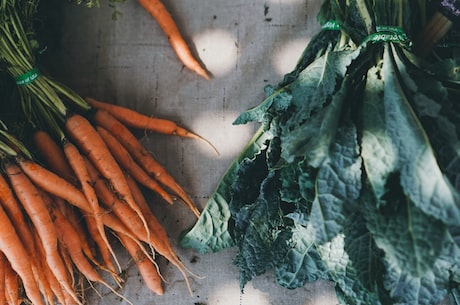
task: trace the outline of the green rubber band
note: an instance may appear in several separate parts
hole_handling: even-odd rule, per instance
[[[412,43],[404,31],[400,27],[390,26],[376,26],[376,32],[368,36],[363,40],[363,44],[370,42],[372,43],[385,42],[392,42],[401,44],[405,46],[410,47]]]
[[[36,80],[40,75],[39,70],[36,68],[35,68],[17,77],[16,78],[16,84],[19,86],[24,86],[29,84]]]
[[[328,21],[322,25],[322,30],[330,30],[335,31],[340,30],[340,26],[337,20],[330,20]]]

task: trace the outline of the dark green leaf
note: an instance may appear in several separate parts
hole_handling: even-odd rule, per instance
[[[321,166],[318,173],[316,183],[316,197],[313,203],[310,222],[315,230],[316,236],[316,242],[320,244],[330,241],[338,234],[342,232],[345,220],[344,207],[359,198],[361,186],[361,160],[357,140],[356,128],[353,125],[341,127],[337,132],[337,136],[331,149],[329,161]]]
[[[284,258],[279,263],[275,270],[276,279],[281,286],[291,289],[302,287],[305,283],[328,278],[327,269],[324,265],[316,249],[314,234],[314,231],[310,228],[299,225],[295,225],[292,230],[292,235],[289,249]]]
[[[200,217],[193,227],[187,232],[183,233],[181,239],[181,246],[188,248],[192,248],[201,253],[212,252],[216,252],[228,247],[234,246],[234,243],[229,232],[228,227],[231,215],[228,205],[231,199],[231,187],[235,179],[241,161],[248,158],[253,158],[264,149],[266,140],[270,137],[268,133],[263,133],[261,128],[248,144],[239,157],[234,160],[225,173],[218,184],[217,188],[211,196],[206,205]]]

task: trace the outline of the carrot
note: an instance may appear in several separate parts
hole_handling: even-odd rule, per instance
[[[112,254],[105,245],[105,243],[101,237],[97,228],[94,217],[90,216],[85,216],[86,227],[90,236],[92,241],[97,245],[98,253],[102,260],[104,265],[109,271],[115,274],[117,273],[117,269],[121,273],[121,267],[118,263],[118,260],[116,260],[118,269],[116,268],[112,259]]]
[[[55,301],[54,298],[54,293],[51,287],[50,281],[45,275],[45,267],[44,265],[46,264],[45,260],[41,261],[37,259],[37,254],[35,251],[34,256],[35,260],[37,263],[35,267],[36,269],[36,276],[38,285],[41,292],[46,303],[51,304]]]
[[[49,193],[61,198],[85,212],[91,214],[92,212],[91,208],[88,203],[84,194],[73,185],[64,179],[31,160],[18,158],[18,162],[21,168],[32,181],[38,186]],[[121,223],[121,221],[100,207],[99,212],[105,225],[117,232],[119,232],[134,238],[133,233]]]
[[[143,222],[146,229],[149,229],[133,198],[121,169],[115,160],[102,139],[95,129],[87,119],[80,115],[75,114],[68,117],[65,125],[66,129],[73,139],[77,142],[77,146],[85,153],[95,166],[100,173],[110,182],[116,192],[120,195],[123,200],[127,202],[131,207],[139,216]]]
[[[151,240],[150,231],[143,228],[143,224],[136,213],[125,203],[117,198],[109,188],[106,183],[89,161],[87,161],[87,166],[91,177],[95,182],[95,189],[103,204],[109,209],[128,227],[129,227],[138,239],[148,244],[152,252],[152,253],[156,253],[150,242]],[[140,246],[140,243],[135,240],[137,239],[130,238],[134,241]],[[145,255],[153,261],[146,252]],[[138,248],[142,250],[146,250],[142,247]]]
[[[23,211],[18,203],[14,194],[10,186],[1,173],[0,175],[0,200],[1,204],[7,213],[12,223],[16,229],[19,236],[29,254],[33,254],[35,252],[33,239],[28,222],[25,218]]]
[[[125,248],[133,259],[138,269],[148,288],[155,293],[159,295],[164,295],[164,289],[162,285],[162,279],[157,266],[146,255],[144,250],[141,250],[139,245],[135,243],[130,239],[123,235],[118,236]]]
[[[104,179],[99,174],[97,170],[89,160],[85,159],[90,177],[94,183],[94,187],[102,203],[123,223],[133,232],[138,239],[148,242],[150,231],[145,229],[143,223],[136,212],[127,204],[116,196],[111,190]]]
[[[139,0],[140,5],[156,20],[162,29],[176,54],[182,63],[189,69],[208,80],[211,79],[207,72],[198,62],[193,56],[187,44],[181,34],[175,22],[163,3],[159,0]]]
[[[72,205],[68,204],[61,198],[52,195],[52,199],[56,207],[65,218],[71,223],[73,227],[77,232],[80,238],[84,252],[89,256],[94,256],[95,254],[94,245],[94,241],[89,239],[88,233],[86,229],[88,229],[84,226],[85,222],[82,219],[83,216],[79,215],[79,211],[75,209]],[[88,216],[93,218],[93,216]]]
[[[73,171],[62,148],[58,146],[56,142],[45,131],[39,130],[34,133],[34,139],[37,147],[42,156],[47,162],[48,167],[53,171],[69,182],[74,183],[76,179]],[[61,198],[56,197],[55,200],[57,205],[78,231],[80,236],[86,235],[80,223],[81,223],[76,217],[77,211],[72,210],[72,207],[63,203]],[[93,218],[97,217],[101,218],[101,210],[99,209],[97,213],[94,213]],[[88,252],[88,246],[85,246],[85,252]],[[109,255],[113,255],[113,251],[109,250]],[[107,263],[112,260],[110,258],[104,262]],[[92,238],[94,242],[96,238],[94,234]],[[105,241],[98,236],[98,240]],[[110,264],[110,268],[114,267],[112,264]],[[107,259],[105,256],[103,260]],[[115,271],[115,268],[112,269]]]
[[[91,261],[97,265],[99,265],[96,259],[93,255],[91,251],[88,251],[88,246],[85,241],[85,236],[79,235],[78,231],[65,215],[61,211],[57,203],[62,199],[58,198],[53,198],[47,193],[41,189],[38,189],[39,192],[47,209],[52,217],[52,221],[55,227],[57,235],[59,241],[64,244],[69,243],[68,239],[71,238],[72,240],[70,241],[74,247],[68,248],[85,254]]]
[[[5,167],[5,170],[15,193],[35,227],[41,240],[45,250],[47,263],[64,289],[72,296],[75,302],[81,305],[81,302],[71,286],[69,279],[69,275],[67,271],[62,258],[57,250],[58,246],[56,231],[53,225],[51,217],[39,192],[35,186],[24,173],[19,166],[9,162]]]
[[[54,302],[55,294],[51,286],[51,281],[52,281],[49,277],[50,273],[45,257],[41,255],[41,251],[43,251],[43,247],[42,247],[40,239],[34,228],[32,228],[31,233],[34,237],[35,241],[34,242],[34,247],[36,250],[33,255],[36,262],[36,267],[35,265],[37,271],[36,278],[39,288],[42,293],[44,300],[48,305],[50,302]],[[59,284],[56,279],[53,274],[54,281]],[[62,289],[59,290],[62,291]]]
[[[90,281],[99,283],[105,286],[118,296],[123,297],[110,286],[101,276],[90,262],[88,258],[99,267],[105,270],[107,269],[98,263],[94,257],[88,257],[84,254],[80,238],[77,232],[72,226],[63,216],[60,211],[51,206],[48,206],[49,209],[53,209],[53,216],[54,214],[53,222],[58,233],[58,239],[71,258],[72,262],[85,278]],[[117,282],[119,281],[115,274],[111,274]]]
[[[33,135],[33,140],[36,147],[41,156],[47,164],[49,168],[62,177],[68,181],[74,183],[76,178],[65,156],[63,150],[59,146],[48,133],[42,130],[36,130]]]
[[[35,229],[33,232],[36,242],[36,247],[37,251],[35,255],[37,256],[39,262],[42,262],[41,266],[41,270],[43,278],[47,281],[52,292],[58,301],[62,304],[73,304],[74,302],[68,294],[62,288],[62,287],[49,267],[46,263],[46,254],[43,246],[40,241],[40,239]],[[49,303],[53,305],[53,302]]]
[[[151,175],[161,183],[170,189],[178,195],[197,217],[201,214],[187,194],[171,175],[169,175],[163,166],[156,161],[152,155],[124,125],[106,111],[102,110],[97,110],[93,117],[94,122],[107,130],[120,141],[120,142],[140,165],[146,170],[149,175]]]
[[[5,291],[6,293],[5,280],[5,274],[6,272],[5,267],[6,269],[7,260],[5,256],[1,251],[0,253],[0,304],[6,304],[6,296]]]
[[[171,135],[176,135],[187,138],[195,139],[203,141],[213,149],[218,156],[220,154],[215,147],[206,139],[184,128],[179,126],[174,122],[170,120],[151,117],[125,107],[120,106],[104,102],[98,101],[93,98],[88,97],[86,100],[88,104],[97,109],[101,109],[106,111],[128,127],[145,130]]]
[[[126,171],[136,179],[140,183],[161,196],[164,200],[170,204],[173,204],[173,199],[169,193],[165,191],[162,187],[137,164],[133,159],[129,152],[125,149],[121,143],[105,129],[101,127],[96,127],[96,129],[111,151],[115,158],[123,168]]]
[[[5,264],[5,281],[6,279],[5,286],[9,285],[10,276],[8,276],[8,267],[10,264],[15,274],[16,274],[21,278],[27,297],[31,300],[33,304],[39,305],[43,304],[40,291],[35,279],[30,261],[27,258],[28,254],[15,229],[9,218],[3,208],[0,207],[0,222],[2,227],[0,237],[0,252],[4,254],[9,263],[9,264]],[[14,288],[11,292],[15,292]],[[11,291],[8,288],[7,291]]]
[[[19,295],[19,281],[18,274],[13,270],[12,266],[11,266],[7,264],[5,268],[5,290],[7,303],[11,305],[19,305],[23,302]]]
[[[128,182],[134,196],[138,203],[140,208],[148,221],[150,227],[152,239],[150,241],[157,252],[177,267],[184,277],[188,288],[191,294],[191,288],[187,276],[186,271],[193,274],[178,257],[171,244],[167,232],[151,211],[145,198],[141,191],[138,187],[134,180],[127,177]]]
[[[92,182],[90,178],[84,161],[82,156],[75,145],[72,143],[64,140],[63,147],[64,153],[67,158],[72,169],[80,183],[81,188],[86,198],[90,205],[91,209],[93,213],[92,214],[95,218],[96,225],[101,237],[105,243],[107,248],[115,259],[116,256],[107,238],[101,216],[99,212],[99,205],[96,193],[92,185],[91,186]]]

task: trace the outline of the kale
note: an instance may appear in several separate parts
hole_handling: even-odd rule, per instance
[[[307,47],[294,70],[277,85],[265,87],[266,98],[259,104],[245,111],[235,120],[234,124],[261,123],[260,129],[241,154],[229,168],[195,226],[182,237],[182,245],[203,252],[218,252],[223,244],[239,248],[234,263],[240,271],[241,289],[255,277],[272,269],[279,284],[289,289],[295,289],[309,282],[321,279],[333,282],[340,302],[348,304],[437,304],[449,295],[453,303],[458,304],[460,253],[460,118],[458,74],[459,52],[446,52],[436,58],[423,59],[416,54],[405,34],[412,36],[420,27],[424,1],[325,1],[319,16],[321,22],[335,20],[341,33],[327,36],[329,29],[321,31]],[[226,228],[228,235],[214,235]]]

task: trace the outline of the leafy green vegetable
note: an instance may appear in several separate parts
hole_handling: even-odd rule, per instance
[[[235,245],[230,234],[228,229],[231,216],[228,206],[228,200],[231,195],[231,187],[234,180],[240,167],[240,162],[248,158],[251,158],[265,147],[265,141],[270,137],[268,133],[263,133],[261,127],[248,144],[243,153],[236,159],[232,163],[224,175],[218,183],[218,187],[211,197],[196,224],[189,232],[181,238],[181,246],[189,248],[193,248],[202,254],[210,251],[214,252]]]
[[[205,214],[182,239],[182,245],[202,251],[218,251],[226,246],[236,246],[239,250],[234,261],[240,272],[241,290],[254,277],[272,269],[279,284],[291,290],[319,279],[333,281],[340,303],[348,304],[437,304],[448,295],[457,304],[460,279],[460,140],[460,116],[458,71],[459,51],[450,51],[448,36],[442,52],[428,59],[419,58],[411,47],[412,40],[426,20],[431,3],[425,1],[333,0],[325,1],[317,19],[323,24],[332,20],[341,30],[334,32],[330,25],[318,34],[307,47],[294,70],[277,85],[265,87],[266,98],[259,104],[243,113],[236,119],[235,124],[260,123],[261,127],[253,140],[230,167],[206,207]],[[228,231],[220,235],[222,227]]]

